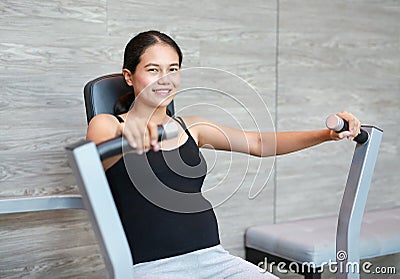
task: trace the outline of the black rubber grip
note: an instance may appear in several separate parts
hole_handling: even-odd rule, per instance
[[[369,136],[368,132],[362,129],[360,129],[360,134],[353,139],[356,142],[360,144],[363,144],[368,141]],[[340,130],[335,132],[339,133],[345,131],[349,131],[349,125],[347,121],[343,119],[342,118],[343,122],[343,128]]]
[[[100,158],[102,161],[106,159],[123,153],[123,151],[131,151],[136,150],[128,144],[128,142],[124,137],[120,136],[103,142],[97,145],[97,148]],[[162,141],[164,133],[164,128],[162,125],[158,125],[158,141]]]

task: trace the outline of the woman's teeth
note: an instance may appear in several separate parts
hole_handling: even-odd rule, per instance
[[[152,91],[159,95],[170,95],[168,94],[172,91],[169,89],[155,89]]]

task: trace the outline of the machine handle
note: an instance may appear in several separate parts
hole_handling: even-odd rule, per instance
[[[124,150],[129,151],[136,150],[130,146],[127,141],[124,137],[120,136],[103,142],[97,145],[97,148],[100,158],[102,161],[106,159],[123,153]],[[170,139],[176,137],[178,134],[178,125],[174,122],[170,121],[158,126],[158,141],[166,139]]]

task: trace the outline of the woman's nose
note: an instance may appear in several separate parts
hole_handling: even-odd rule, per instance
[[[159,78],[157,82],[159,83],[157,84],[169,84],[171,82],[170,79],[169,75],[167,74],[165,74]]]

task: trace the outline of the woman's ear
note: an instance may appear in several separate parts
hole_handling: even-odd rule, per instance
[[[123,69],[122,72],[126,82],[129,86],[133,86],[132,79],[132,72],[131,74],[130,70],[126,69]]]

